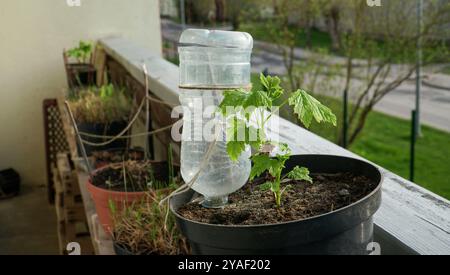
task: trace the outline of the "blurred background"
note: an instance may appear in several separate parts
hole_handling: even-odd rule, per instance
[[[183,29],[192,27],[242,31],[250,33],[255,40],[252,63],[253,81],[257,85],[260,73],[282,76],[287,90],[294,91],[300,88],[310,91],[338,115],[339,127],[312,126],[313,132],[366,158],[445,197],[450,199],[450,179],[448,175],[450,158],[450,0],[386,0],[376,1],[354,0],[161,0],[161,20],[164,55],[169,61],[178,64],[176,47],[179,35]],[[411,178],[411,122],[413,109],[417,111],[417,134],[415,172]],[[290,111],[283,109],[281,115],[297,124],[295,118],[289,116]]]

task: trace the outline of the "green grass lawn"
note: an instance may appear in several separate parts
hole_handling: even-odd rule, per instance
[[[441,70],[441,73],[450,75],[450,66],[447,66]]]
[[[251,34],[255,40],[259,40],[274,43],[273,38],[267,30],[266,24],[246,23],[240,25],[239,31],[247,32]],[[327,49],[331,51],[332,42],[329,34],[313,28],[311,31],[311,45],[312,49],[319,49],[317,48]],[[292,32],[295,33],[295,43],[297,47],[305,48],[307,39],[305,30],[295,27],[291,27]]]
[[[405,178],[409,178],[410,141],[411,129],[411,125],[410,121],[397,118],[374,111],[368,116],[367,125],[357,140],[351,145],[350,150],[355,153],[382,166],[391,171]],[[423,137],[419,138],[416,147],[416,159],[415,182],[424,187],[450,200],[450,178],[448,174],[450,170],[450,134],[423,125],[422,131]],[[337,135],[336,129],[314,125],[310,130],[334,142]],[[342,117],[341,104],[339,100],[321,97],[322,102],[331,107],[338,117]]]
[[[411,130],[410,121],[397,118],[374,111],[368,117],[366,127],[355,143],[351,145],[350,150],[355,153],[405,178],[409,177],[410,136]],[[450,134],[425,126],[422,127],[423,137],[419,139],[416,148],[416,183],[450,200]],[[313,124],[310,130],[315,133],[335,143],[340,127],[336,128],[326,125],[321,125]],[[333,98],[317,96],[321,102],[330,107],[338,117],[339,121],[342,116],[342,106],[341,101]],[[252,75],[252,80],[255,89],[259,89],[259,79],[258,75]]]

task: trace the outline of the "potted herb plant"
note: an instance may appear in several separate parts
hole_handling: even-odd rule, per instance
[[[262,90],[249,92],[242,89],[226,90],[219,110],[228,121],[227,138],[227,151],[231,160],[236,160],[249,145],[253,148],[251,173],[247,187],[237,191],[229,196],[229,203],[221,208],[213,209],[201,206],[193,191],[176,195],[171,200],[171,211],[175,216],[182,233],[188,239],[194,254],[365,254],[367,246],[373,239],[373,216],[381,204],[381,188],[382,176],[376,167],[360,160],[339,156],[317,155],[292,155],[288,145],[272,141],[265,134],[266,124],[273,114],[275,102],[280,101],[285,92],[280,85],[280,78],[260,75]],[[309,127],[314,119],[318,123],[324,122],[336,125],[336,118],[332,111],[304,90],[296,90],[274,110],[286,104],[291,106],[304,126]],[[249,106],[257,107],[250,113],[243,112]],[[236,135],[245,132],[243,140],[237,140]]]
[[[133,161],[129,160],[121,163],[114,163],[94,171],[87,184],[87,188],[90,193],[95,205],[99,220],[106,233],[111,233],[114,226],[113,217],[119,213],[125,208],[144,199],[148,191],[155,190],[162,190],[169,187],[173,184],[177,168],[167,162],[161,162],[145,160],[143,161]]]
[[[63,52],[64,61],[66,70],[69,87],[72,89],[79,87],[96,85],[96,78],[97,71],[93,64],[93,44],[89,42],[85,41],[80,41],[78,46],[75,47]]]
[[[175,219],[173,215],[167,213],[168,209],[167,203],[159,206],[160,199],[169,193],[177,187],[175,186],[170,186],[162,192],[157,190],[148,192],[142,201],[136,202],[125,209],[114,217],[114,232],[113,234],[114,248],[117,255],[185,255],[190,254],[189,246],[177,227]]]
[[[126,93],[124,89],[120,89],[110,84],[99,87],[94,86],[83,88],[76,93],[69,96],[69,104],[74,116],[83,139],[89,142],[100,142],[110,138],[99,139],[98,136],[114,136],[118,134],[127,126],[128,120],[132,107],[132,100]],[[101,151],[116,148],[126,148],[126,140],[119,139],[109,144],[104,146],[99,146],[85,145],[86,152],[89,156],[95,151]]]

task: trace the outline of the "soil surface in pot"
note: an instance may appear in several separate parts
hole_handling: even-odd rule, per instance
[[[112,163],[120,163],[124,160],[129,160],[140,161],[144,159],[144,151],[139,149],[112,149],[108,150],[100,151],[95,151],[91,154],[94,158],[96,167]]]
[[[281,208],[277,208],[275,204],[274,197],[271,191],[261,191],[256,183],[250,183],[245,187],[229,196],[229,204],[223,208],[217,209],[208,209],[203,207],[197,202],[192,202],[179,209],[178,213],[188,220],[211,224],[230,225],[253,225],[272,224],[300,220],[331,212],[349,205],[365,197],[377,187],[377,183],[363,176],[359,176],[349,173],[341,173],[337,174],[312,174],[313,183],[302,181],[292,181],[286,184],[291,185],[282,196],[282,204]],[[259,180],[261,185],[265,180]]]
[[[134,161],[128,161],[121,163],[113,164],[105,168],[98,171],[92,178],[92,184],[97,187],[113,191],[126,192],[138,192],[147,191],[150,189],[160,189],[168,187],[169,171],[169,167],[167,162]]]

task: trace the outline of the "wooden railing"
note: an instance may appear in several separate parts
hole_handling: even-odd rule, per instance
[[[450,254],[450,202],[443,198],[381,167],[380,168],[384,176],[383,189],[383,201],[380,209],[375,216],[375,241],[380,244],[382,254]],[[163,59],[160,54],[137,46],[128,40],[121,38],[108,38],[100,41],[109,59],[120,65],[126,73],[143,85],[144,77],[141,64],[145,63],[148,69],[149,91],[155,96],[167,102],[178,103],[178,67]],[[281,141],[289,144],[295,154],[303,154],[307,153],[341,155],[362,159],[362,158],[286,120],[280,118],[279,128],[276,132],[279,132]],[[152,113],[153,123],[162,126],[162,121],[170,121],[170,112],[153,109]],[[169,141],[169,136],[164,136],[165,141]],[[153,146],[158,152],[158,144]],[[154,120],[158,116],[158,121]],[[272,134],[277,134],[273,130]]]

